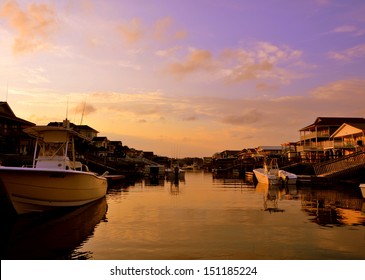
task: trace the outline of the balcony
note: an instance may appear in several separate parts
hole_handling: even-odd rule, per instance
[[[304,145],[296,147],[298,152],[323,151],[329,149],[349,149],[358,147],[358,141],[356,140],[346,140],[344,141],[340,139],[335,139],[337,140],[320,141],[322,142],[312,143],[305,143]]]
[[[322,138],[326,137],[329,138],[330,136],[330,132],[327,130],[323,131],[321,131],[305,133],[305,134],[300,136],[300,140],[302,141],[312,139],[318,138]]]
[[[297,152],[314,152],[323,151],[323,146],[321,145],[321,141],[320,143],[314,143],[306,144],[301,146],[297,146]]]

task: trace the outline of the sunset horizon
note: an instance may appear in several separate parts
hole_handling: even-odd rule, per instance
[[[299,129],[314,122],[317,117],[365,117],[365,19],[365,2],[359,1],[316,0],[295,2],[291,1],[152,1],[58,1],[8,0],[0,2],[0,101],[6,101],[17,117],[41,125],[67,118],[73,123],[88,125],[110,140],[120,140],[125,145],[139,150],[152,151],[157,155],[182,158],[211,156],[217,152],[262,146],[279,146],[284,143],[299,141]]]

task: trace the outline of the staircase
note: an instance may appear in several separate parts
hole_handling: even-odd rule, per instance
[[[361,151],[349,155],[332,160],[317,164],[313,166],[315,173],[318,177],[331,177],[344,176],[352,174],[360,169],[365,168],[365,151]]]

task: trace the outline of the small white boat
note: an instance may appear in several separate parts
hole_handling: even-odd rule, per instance
[[[176,167],[166,169],[166,176],[167,180],[184,180],[185,178],[185,170],[180,168],[179,166],[174,166]]]
[[[83,165],[79,162],[75,161],[75,137],[83,137],[72,129],[62,127],[42,126],[35,126],[23,130],[29,134],[37,137],[32,167],[8,167],[0,166],[0,178],[5,188],[14,208],[18,214],[48,210],[58,207],[63,207],[80,206],[99,199],[105,196],[107,189],[107,180],[105,176],[107,172],[101,176],[88,170],[87,166]],[[71,153],[71,159],[67,155]]]
[[[280,170],[277,163],[277,159],[273,158],[270,162],[270,164],[266,164],[266,161],[263,168],[258,168],[253,170],[254,173],[258,182],[260,183],[272,185],[285,183],[286,184],[296,184],[297,178],[298,177],[294,174],[283,170]]]
[[[359,185],[363,198],[365,198],[365,183]]]
[[[281,180],[284,184],[291,185],[295,185],[297,181],[297,175],[284,170],[279,170],[278,173],[278,175]]]

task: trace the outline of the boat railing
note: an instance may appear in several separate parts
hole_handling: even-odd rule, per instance
[[[273,175],[277,174],[277,173],[279,169],[278,165],[277,160],[278,159],[275,158],[271,159],[269,164],[268,165],[265,161],[264,167],[265,173],[269,174],[273,174]]]

